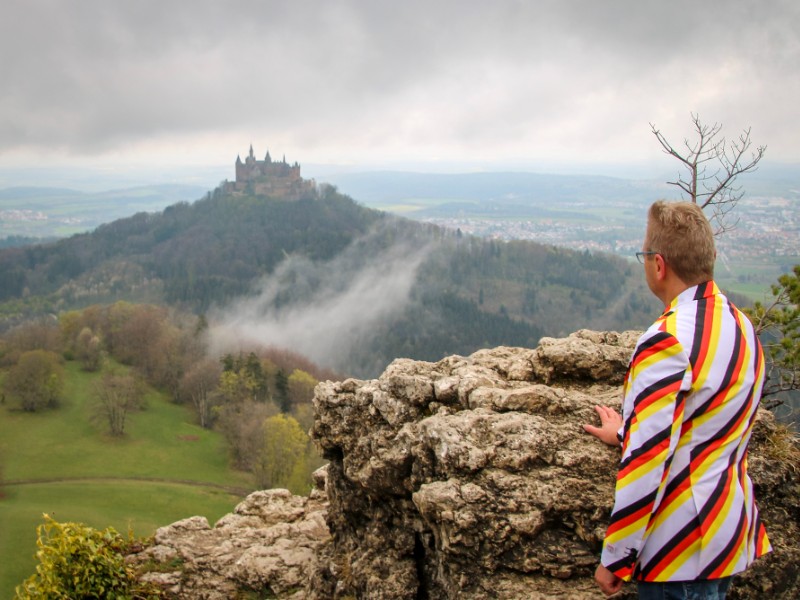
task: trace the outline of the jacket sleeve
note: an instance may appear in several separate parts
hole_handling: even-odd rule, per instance
[[[614,508],[604,542],[600,563],[622,579],[629,580],[633,573],[637,558],[647,538],[654,516],[662,497],[671,461],[680,437],[684,414],[683,390],[691,385],[691,368],[687,354],[674,336],[663,331],[651,330],[643,335],[634,353],[624,386],[622,444],[622,456],[617,478]]]

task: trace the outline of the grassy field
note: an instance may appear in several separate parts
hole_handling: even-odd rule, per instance
[[[12,599],[14,587],[34,571],[35,529],[46,512],[59,521],[79,521],[97,528],[113,527],[125,535],[130,528],[136,536],[150,536],[156,528],[189,516],[203,515],[212,523],[232,509],[251,485],[249,476],[230,470],[221,436],[192,424],[190,414],[158,393],[150,392],[147,410],[132,415],[124,437],[119,439],[108,436],[102,423],[93,421],[90,405],[90,385],[98,375],[83,373],[75,363],[67,363],[67,384],[64,403],[59,409],[33,414],[23,413],[8,405],[0,406],[0,470],[5,484],[0,490],[4,497],[0,501],[0,600]]]

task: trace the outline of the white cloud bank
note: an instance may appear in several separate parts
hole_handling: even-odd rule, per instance
[[[256,294],[236,301],[209,314],[211,351],[214,355],[256,347],[271,347],[284,348],[304,355],[320,366],[334,368],[344,363],[349,352],[356,345],[369,338],[371,330],[379,323],[402,312],[410,301],[410,293],[418,271],[428,252],[425,247],[413,248],[405,243],[365,256],[363,248],[370,243],[368,239],[355,241],[345,252],[328,262],[313,262],[303,257],[287,257],[273,274],[263,280]],[[288,298],[294,299],[285,305]]]

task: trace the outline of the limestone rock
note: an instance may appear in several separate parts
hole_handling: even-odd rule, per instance
[[[584,433],[581,424],[596,422],[595,403],[619,407],[621,383],[638,334],[580,331],[564,339],[543,339],[536,349],[504,347],[479,351],[468,357],[452,356],[435,363],[403,359],[393,362],[378,379],[320,383],[315,391],[312,439],[330,464],[318,476],[317,490],[308,498],[294,497],[284,490],[256,492],[212,528],[201,518],[192,518],[158,530],[156,544],[134,559],[181,565],[175,571],[150,575],[179,598],[235,598],[243,590],[268,591],[274,598],[315,599],[603,599],[592,578],[611,508],[619,453]],[[797,440],[781,434],[770,414],[761,411],[754,432],[749,463],[759,503],[775,551],[735,581],[728,597],[734,600],[800,598],[800,521]],[[618,598],[635,598],[634,586],[626,586]]]
[[[581,424],[596,422],[595,403],[620,407],[620,386],[639,333],[579,331],[564,339],[543,339],[537,349],[501,348],[482,350],[468,357],[451,356],[436,363],[395,360],[378,380],[322,384],[316,389],[313,439],[330,463],[328,484],[330,537],[319,556],[317,579],[328,583],[308,588],[308,598],[567,599],[604,598],[592,580],[613,502],[613,490],[619,454],[584,433]],[[762,511],[777,551],[735,582],[730,598],[796,597],[800,578],[790,565],[800,557],[797,473],[788,465],[765,459],[770,433],[776,431],[772,416],[762,411],[752,445],[752,472]],[[627,586],[619,598],[635,598],[634,586]]]
[[[137,568],[158,563],[159,569],[144,574],[141,578],[157,583],[174,599],[226,600],[238,597],[242,590],[257,592],[260,597],[305,598],[304,588],[311,577],[317,547],[329,536],[324,514],[327,503],[322,492],[318,490],[307,498],[292,495],[288,490],[275,489],[252,493],[235,508],[234,512],[220,519],[212,529],[204,517],[193,517],[156,530],[153,545],[139,553],[128,557],[128,562]]]

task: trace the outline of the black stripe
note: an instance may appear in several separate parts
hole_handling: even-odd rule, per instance
[[[648,575],[662,560],[688,537],[694,530],[699,529],[699,521],[690,521],[672,536],[668,542],[662,546],[656,554],[655,553],[649,562],[644,565],[640,565],[642,576],[646,579]]]
[[[736,367],[737,360],[742,350],[742,333],[737,324],[737,335],[734,336],[734,342],[728,363],[724,378],[720,384],[718,389],[724,389],[728,387],[733,378],[733,374]]]
[[[665,488],[664,497],[665,498],[669,497],[691,474],[691,470],[688,465],[679,472],[674,474],[672,479],[670,480]]]
[[[610,520],[612,524],[617,521],[622,520],[632,515],[642,509],[646,507],[654,501],[657,494],[657,489],[647,495],[624,507],[620,508],[613,513]]]
[[[698,285],[694,296],[694,300],[698,301],[703,299],[706,295],[712,284],[712,281],[708,281]]]
[[[705,521],[717,503],[728,485],[730,478],[728,469],[725,469],[718,480],[711,494],[699,512],[699,517],[702,524]],[[729,461],[729,466],[735,461]]]
[[[746,520],[746,514],[744,506],[742,506],[738,523],[734,529],[733,534],[721,552],[711,561],[707,567],[700,572],[697,579],[708,579],[711,573],[725,563],[727,559],[737,544],[739,535],[743,528]],[[719,531],[716,535],[722,535],[723,531]]]
[[[619,470],[623,470],[628,465],[650,450],[671,437],[672,423],[671,424],[650,438],[643,444],[637,448],[626,458],[620,464]]]
[[[702,341],[705,328],[704,326],[707,309],[708,301],[706,300],[695,298],[695,300],[698,300],[695,313],[695,318],[694,333],[692,345],[692,349],[689,360],[693,370],[697,362],[702,345]]]
[[[750,399],[752,394],[752,390],[748,396],[748,400],[740,405],[731,417],[711,438],[692,448],[690,455],[690,460],[693,461],[704,452],[707,448],[718,440],[728,436],[735,428],[742,415],[748,410],[751,404]],[[705,412],[698,409],[695,414]]]
[[[641,353],[650,349],[654,346],[667,339],[675,337],[669,333],[660,331],[638,345],[631,360],[631,364],[635,364],[637,358]]]
[[[663,388],[682,380],[685,374],[685,370],[683,371],[678,371],[660,379],[644,389],[638,394],[634,400],[634,413],[637,406],[649,396],[657,392]]]
[[[633,566],[637,559],[638,554],[635,549],[630,548],[627,556],[607,566],[608,569],[613,572],[616,572],[622,569],[629,569]]]

